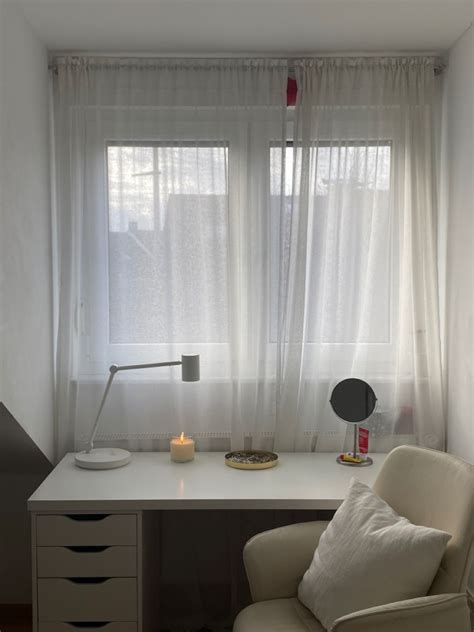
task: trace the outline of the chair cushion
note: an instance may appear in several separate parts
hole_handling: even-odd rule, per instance
[[[295,598],[281,599],[258,602],[249,606],[240,612],[234,623],[233,632],[325,632],[325,630],[321,625],[305,607]]]
[[[474,552],[474,465],[452,455],[434,450],[413,446],[401,446],[396,448],[387,456],[372,489],[382,498],[399,514],[409,519],[412,523],[426,525],[452,534],[438,572],[429,592],[431,594],[438,594],[464,592],[468,583],[470,564],[466,562]]]
[[[346,498],[320,539],[311,564],[299,586],[298,596],[301,601],[329,631],[336,619],[346,614],[373,607],[426,595],[437,571],[448,541],[451,536],[443,531],[413,524],[399,515],[367,486],[353,478]]]

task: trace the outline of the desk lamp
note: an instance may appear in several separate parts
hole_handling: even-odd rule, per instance
[[[77,466],[85,469],[100,470],[112,469],[124,466],[131,461],[131,453],[126,450],[118,448],[94,448],[94,440],[97,433],[100,417],[112,383],[116,374],[121,371],[174,366],[181,365],[182,371],[182,381],[189,382],[200,381],[200,363],[199,354],[193,355],[181,355],[181,361],[177,361],[143,364],[118,366],[113,364],[109,370],[110,374],[106,384],[104,392],[86,450],[80,452],[75,455],[75,462]]]

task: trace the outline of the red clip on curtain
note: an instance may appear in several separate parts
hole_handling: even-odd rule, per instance
[[[296,101],[297,93],[297,84],[296,80],[292,78],[288,78],[287,89],[287,106],[291,106],[295,105]]]

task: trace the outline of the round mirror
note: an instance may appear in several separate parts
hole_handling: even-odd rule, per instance
[[[359,454],[359,430],[358,426],[369,418],[375,410],[377,399],[373,390],[369,384],[362,380],[355,378],[348,378],[338,383],[333,390],[330,399],[330,403],[335,414],[346,423],[353,426],[354,430],[354,441],[352,453],[348,452],[342,454],[337,458],[337,462],[343,465],[360,466],[367,466],[373,463],[372,459],[367,455],[368,447],[368,434],[367,437],[367,442],[363,449],[364,454]]]
[[[377,399],[373,390],[369,384],[362,380],[355,378],[348,378],[338,383],[333,390],[330,400],[331,405],[336,415],[345,422],[351,424],[358,424],[362,423],[372,415],[375,409]]]

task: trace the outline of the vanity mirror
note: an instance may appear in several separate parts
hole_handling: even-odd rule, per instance
[[[374,462],[369,457],[361,458],[359,453],[358,430],[358,426],[366,421],[374,412],[376,405],[377,399],[371,386],[366,382],[357,378],[348,378],[338,383],[333,390],[331,395],[330,402],[334,413],[343,421],[354,428],[354,438],[353,453],[348,455],[349,459],[343,455],[339,456],[337,460],[340,464],[356,466],[365,466],[370,465]]]

